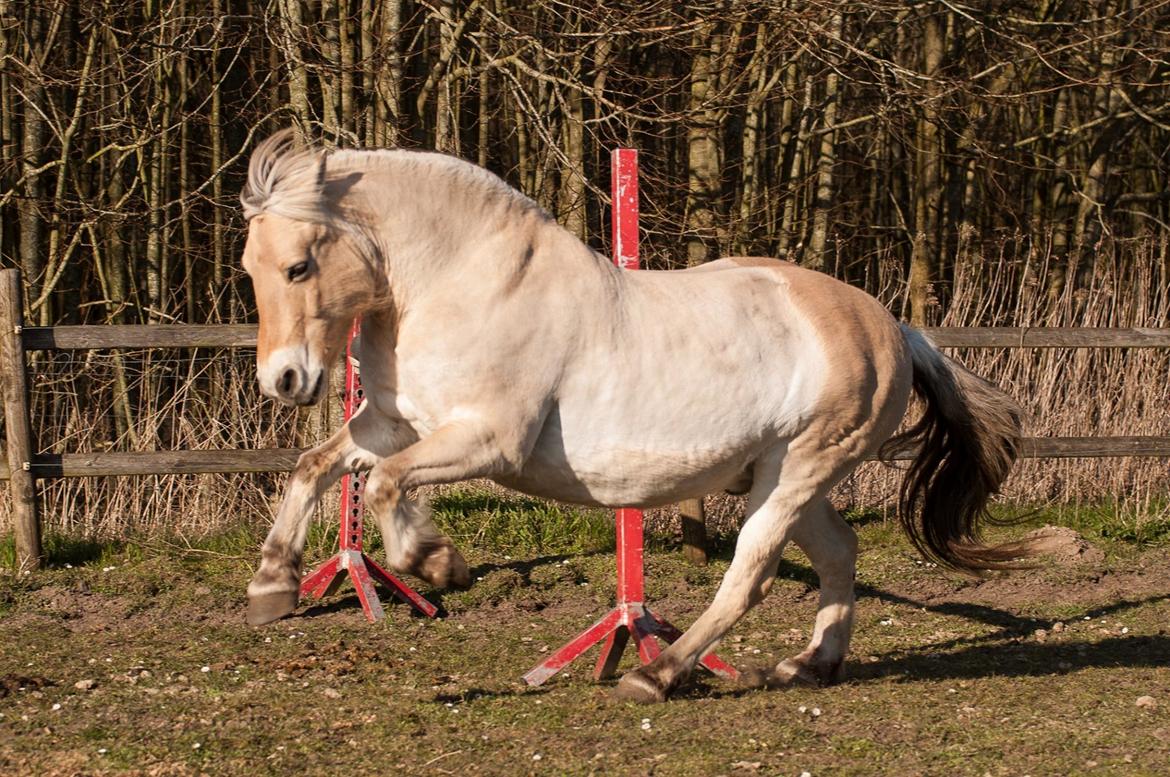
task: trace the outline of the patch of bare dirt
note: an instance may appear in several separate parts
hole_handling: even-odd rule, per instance
[[[1108,570],[1087,561],[1077,563],[1087,555],[1078,551],[1076,542],[1063,537],[1053,541],[1053,547],[1078,556],[1060,560],[1055,566],[1010,572],[973,584],[956,584],[948,591],[931,590],[931,595],[923,598],[920,592],[916,597],[929,603],[965,603],[987,605],[1022,611],[1067,606],[1089,608],[1125,602],[1138,602],[1170,597],[1170,551],[1162,549],[1148,551],[1126,568],[1120,565]]]
[[[123,623],[130,614],[130,604],[126,599],[92,593],[86,588],[71,588],[59,586],[46,586],[29,593],[29,599],[42,614],[50,616],[74,632],[87,633],[108,630],[113,623]]]
[[[1077,532],[1070,528],[1050,525],[1046,525],[1023,536],[1020,541],[1028,544],[1038,555],[1044,556],[1063,562],[1099,563],[1104,560],[1104,553],[1087,541]]]

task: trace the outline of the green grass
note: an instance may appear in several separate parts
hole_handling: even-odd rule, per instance
[[[980,587],[917,563],[892,523],[854,518],[863,543],[856,637],[846,685],[749,692],[702,675],[683,688],[677,701],[653,709],[617,703],[589,675],[592,653],[538,690],[520,684],[519,675],[602,614],[612,604],[614,563],[605,511],[545,513],[551,532],[525,524],[530,502],[459,492],[435,505],[439,522],[457,534],[479,579],[468,593],[421,591],[444,602],[447,617],[426,621],[391,601],[383,623],[366,624],[348,584],[323,605],[305,602],[295,617],[258,630],[243,625],[243,595],[264,527],[245,527],[214,537],[98,544],[84,553],[52,540],[57,565],[28,578],[0,575],[0,679],[44,678],[49,684],[12,691],[0,703],[0,773],[61,775],[74,773],[245,774],[388,770],[405,774],[826,774],[1161,774],[1167,746],[1164,708],[1140,710],[1134,700],[1151,693],[1165,706],[1165,623],[1170,615],[1164,550],[1147,551],[1141,575],[1129,560],[1109,551],[1111,576],[1126,576],[1110,593],[1100,586],[1100,568],[1047,566]],[[814,618],[816,581],[800,553],[792,551],[768,599],[742,619],[718,650],[735,664],[768,665],[803,648]],[[647,598],[656,610],[685,628],[710,601],[727,566],[722,556],[703,569],[691,566],[670,549],[647,553]],[[332,552],[333,521],[322,521],[309,539],[314,559]],[[578,520],[592,546],[566,534]],[[1106,550],[1132,548],[1124,542],[1101,540]],[[1032,635],[1040,627],[1050,629],[1043,642]]]
[[[472,546],[497,552],[516,554],[551,554],[584,553],[613,548],[615,539],[612,511],[567,506],[522,496],[507,495],[476,488],[454,488],[431,500],[431,504],[437,525],[452,537],[458,546]]]
[[[474,547],[486,551],[510,556],[576,554],[613,550],[615,540],[612,511],[569,506],[470,486],[456,486],[430,500],[436,524],[462,548]],[[268,526],[241,525],[227,531],[201,537],[167,536],[140,536],[115,539],[86,538],[50,532],[43,538],[48,568],[93,566],[102,567],[133,561],[168,549],[195,559],[254,560]],[[1090,540],[1141,547],[1170,545],[1170,511],[1165,504],[1148,505],[1140,514],[1133,507],[1116,501],[1084,505],[1029,507],[998,505],[991,511],[994,518],[1010,523],[1018,520],[1023,529],[1050,524],[1071,527]],[[326,557],[336,548],[338,527],[331,515],[318,515],[311,525],[306,546],[306,558]],[[893,536],[900,533],[895,520],[885,511],[874,508],[850,508],[843,513],[852,526]],[[735,533],[712,535],[709,549],[712,557],[729,559],[735,548]],[[677,536],[650,531],[646,535],[647,551],[667,551],[678,547]],[[12,569],[15,562],[15,544],[11,533],[0,537],[0,569]],[[381,553],[381,539],[372,521],[367,521],[366,548],[373,554]],[[1022,530],[1014,527],[1003,531],[1010,534]]]

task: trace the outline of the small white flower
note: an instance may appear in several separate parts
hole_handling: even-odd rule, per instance
[[[202,668],[199,670],[203,673],[210,673],[211,669],[210,666],[205,666],[200,667]]]
[[[541,754],[538,753],[533,755],[532,760],[535,761],[540,761],[542,758]]]

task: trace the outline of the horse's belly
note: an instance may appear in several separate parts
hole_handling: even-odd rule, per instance
[[[727,448],[665,452],[648,447],[608,447],[603,449],[566,451],[555,439],[541,439],[520,473],[500,480],[501,484],[538,496],[589,505],[646,507],[666,504],[685,498],[696,497],[725,488],[739,480],[744,470],[760,453],[760,446],[745,444]]]

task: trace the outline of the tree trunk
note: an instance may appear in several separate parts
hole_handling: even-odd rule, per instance
[[[716,248],[715,229],[716,225],[715,202],[719,187],[720,171],[718,121],[711,103],[714,97],[712,53],[718,39],[712,23],[704,21],[695,32],[693,40],[695,53],[691,64],[687,143],[688,155],[688,186],[686,210],[686,252],[688,266],[697,266],[713,258]]]
[[[937,279],[939,253],[938,248],[939,213],[942,203],[941,169],[943,152],[939,122],[941,87],[937,79],[944,55],[943,20],[935,13],[930,13],[924,18],[923,55],[923,75],[927,78],[926,99],[916,130],[915,228],[909,282],[910,319],[913,326],[926,326],[930,318],[933,286]]]
[[[824,271],[828,265],[826,258],[829,216],[832,203],[834,170],[836,162],[836,123],[839,82],[836,51],[841,39],[843,23],[843,13],[837,10],[830,22],[830,40],[834,52],[830,55],[830,67],[825,79],[825,102],[817,163],[817,175],[814,201],[813,225],[809,245],[802,262],[805,266]]]
[[[34,67],[23,71],[23,81],[21,155],[21,168],[24,185],[23,197],[17,203],[20,232],[20,263],[28,301],[35,300],[39,295],[43,280],[44,261],[42,252],[43,226],[40,205],[43,194],[42,174],[39,170],[45,143],[45,125],[40,111],[44,98],[40,75]],[[40,41],[44,35],[39,4],[30,3],[25,8],[27,37],[24,52],[26,62],[34,66],[40,55],[31,48],[32,41]]]
[[[401,131],[401,103],[402,59],[399,39],[401,26],[402,0],[385,0],[381,5],[381,45],[386,48],[385,63],[378,73],[377,84],[378,123],[380,127],[379,145],[386,147],[397,146]]]
[[[562,140],[566,162],[561,177],[559,212],[562,225],[570,232],[583,240],[587,239],[585,150],[584,139],[585,128],[584,101],[580,88],[568,88],[564,96],[565,110],[562,123]],[[583,49],[574,58],[570,76],[573,81],[580,83]]]

